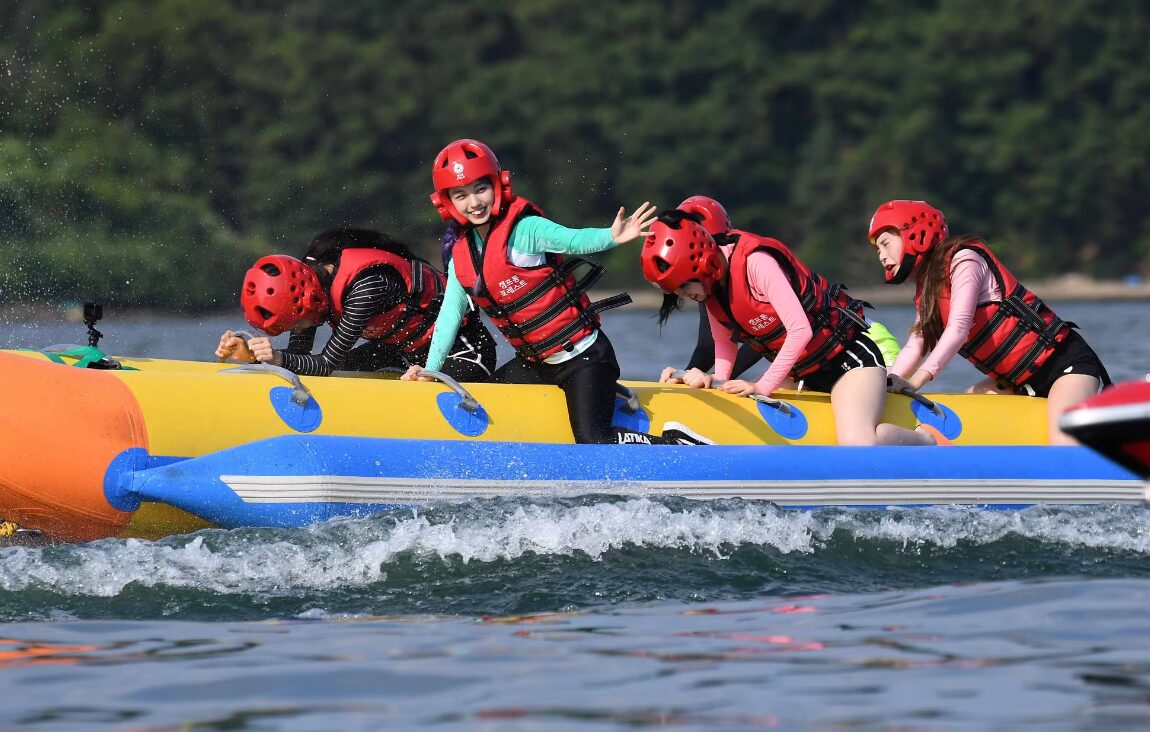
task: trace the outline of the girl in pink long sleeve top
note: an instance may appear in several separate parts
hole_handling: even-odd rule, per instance
[[[964,250],[955,254],[951,265],[950,278],[951,295],[948,321],[938,341],[928,354],[924,354],[924,338],[921,330],[913,330],[908,340],[890,370],[894,375],[921,371],[929,375],[927,381],[934,380],[965,343],[970,332],[976,307],[981,302],[997,301],[1002,299],[1001,289],[994,280],[985,260],[972,251]]]
[[[753,393],[768,395],[783,385],[813,335],[811,324],[787,276],[774,258],[765,252],[755,252],[747,257],[747,268],[750,291],[755,299],[773,306],[786,330],[785,340],[770,366],[755,384]],[[708,317],[715,345],[714,380],[726,381],[730,378],[738,347],[733,330],[719,321],[709,308]],[[721,246],[721,250],[728,259],[734,246]]]
[[[897,390],[907,386],[917,390],[932,380],[959,352],[987,376],[967,390],[972,393],[1017,394],[1048,399],[1048,432],[1050,444],[1075,444],[1057,427],[1061,413],[1110,384],[1109,376],[1097,355],[1073,328],[1015,278],[978,236],[966,235],[951,237],[943,214],[925,201],[895,200],[881,205],[872,218],[869,235],[889,284],[899,284],[916,273],[916,319],[909,339],[891,368],[890,389]]]
[[[675,210],[660,215],[643,247],[642,262],[645,277],[666,292],[706,304],[715,345],[715,371],[713,377],[693,368],[677,380],[696,388],[716,387],[735,396],[769,395],[789,378],[801,382],[806,389],[829,392],[839,445],[935,445],[932,435],[880,422],[886,394],[886,370],[880,349],[865,335],[867,324],[861,314],[862,304],[847,297],[844,291],[810,270],[781,242],[735,229],[725,236],[722,248],[691,214]],[[749,341],[771,359],[771,366],[755,384],[741,379],[729,380],[737,350],[736,340]]]

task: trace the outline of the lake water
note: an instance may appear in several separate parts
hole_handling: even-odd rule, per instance
[[[1014,513],[947,509],[794,512],[746,501],[697,502],[602,495],[559,499],[487,500],[318,525],[307,529],[211,530],[154,542],[105,540],[83,545],[0,548],[0,730],[158,732],[193,730],[630,730],[656,727],[683,730],[1059,730],[1144,729],[1150,726],[1150,511],[1138,506],[1039,508]],[[222,329],[242,323],[239,317],[159,318],[110,313],[100,325],[108,353],[208,359]],[[1150,372],[1146,302],[1055,304],[1061,316],[1075,320],[1118,380]],[[694,344],[695,314],[677,315],[661,334],[648,312],[624,310],[604,317],[627,378],[653,378],[665,364],[682,365]],[[0,348],[87,341],[82,323],[13,322],[0,334]],[[978,377],[971,367],[955,363],[930,390],[960,390]],[[900,336],[910,322],[910,309],[882,307],[875,315]]]

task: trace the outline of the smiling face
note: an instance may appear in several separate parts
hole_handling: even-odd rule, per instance
[[[887,229],[880,233],[873,243],[879,260],[884,269],[885,276],[888,281],[897,273],[903,259],[903,244],[901,236],[894,229]]]
[[[488,222],[494,202],[495,192],[490,179],[484,178],[466,185],[449,189],[447,193],[449,199],[459,213],[466,217],[469,223],[477,226]]]
[[[703,302],[708,299],[709,295],[702,284],[697,280],[690,280],[675,290],[675,294],[681,297],[689,299],[696,302]]]

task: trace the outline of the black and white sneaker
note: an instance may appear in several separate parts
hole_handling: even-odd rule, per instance
[[[671,444],[684,445],[715,445],[714,441],[702,436],[681,423],[670,421],[663,424],[662,437]]]

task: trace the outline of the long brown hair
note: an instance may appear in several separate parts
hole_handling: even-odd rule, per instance
[[[929,353],[937,344],[945,326],[939,304],[940,297],[945,289],[949,293],[950,277],[950,266],[954,251],[960,245],[974,241],[983,241],[983,237],[973,234],[963,234],[948,238],[926,254],[916,276],[916,288],[921,294],[918,319],[911,329],[911,334],[921,334],[923,338],[923,353]]]

